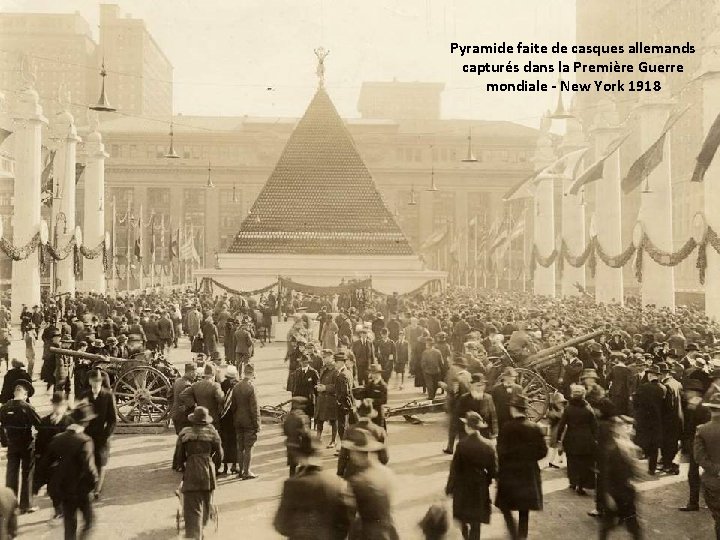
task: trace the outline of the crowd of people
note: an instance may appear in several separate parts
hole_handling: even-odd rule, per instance
[[[461,525],[463,538],[478,539],[492,515],[491,483],[497,483],[495,501],[512,538],[527,538],[530,512],[543,509],[541,461],[548,469],[566,467],[569,488],[582,497],[594,490],[594,505],[587,507],[603,539],[620,524],[635,538],[642,538],[634,483],[645,477],[680,474],[679,453],[689,461],[687,504],[678,510],[699,512],[701,491],[714,519],[720,539],[720,457],[717,444],[720,430],[720,346],[717,325],[696,308],[650,309],[629,300],[625,305],[598,305],[586,298],[547,299],[523,294],[456,289],[424,296],[372,298],[359,307],[337,305],[337,297],[312,297],[318,315],[298,312],[286,338],[287,389],[292,408],[283,421],[289,473],[274,524],[279,534],[292,538],[398,538],[392,507],[393,482],[386,422],[388,394],[411,382],[432,402],[442,398],[448,415],[447,441],[441,451],[452,456],[445,491],[453,500],[451,514]],[[177,438],[172,467],[183,474],[178,493],[183,502],[186,537],[199,538],[210,516],[217,477],[235,473],[241,481],[257,478],[251,467],[253,450],[261,430],[261,412],[255,383],[254,348],[270,341],[273,312],[303,296],[249,298],[188,291],[115,298],[90,294],[44,300],[43,306],[23,311],[21,330],[27,352],[25,361],[5,355],[10,364],[0,390],[2,442],[8,449],[7,485],[17,497],[20,512],[33,512],[33,497],[45,483],[58,519],[63,515],[68,535],[77,529],[76,510],[83,512],[86,530],[92,527],[92,499],[100,496],[117,411],[107,374],[59,348],[118,358],[166,354],[184,333],[193,351],[167,397]],[[52,414],[41,419],[32,407],[35,340],[42,341],[42,365],[38,374],[52,394]],[[450,517],[443,507],[432,506],[420,524],[427,538],[445,538]],[[547,402],[518,383],[522,369],[538,372],[551,388]],[[71,473],[56,465],[69,454],[93,457],[79,461],[85,469]],[[0,309],[0,352],[9,335],[7,312]],[[337,456],[337,470],[322,470],[323,447]],[[534,363],[537,353],[549,349],[549,361]],[[73,489],[56,489],[67,481]]]

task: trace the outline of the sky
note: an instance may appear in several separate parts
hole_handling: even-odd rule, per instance
[[[553,108],[558,95],[553,92],[533,94],[488,93],[483,89],[488,77],[462,73],[463,58],[450,54],[450,43],[487,44],[498,42],[574,43],[575,31],[575,0],[147,0],[117,0],[122,12],[142,19],[174,66],[174,108],[176,113],[206,115],[301,116],[317,85],[315,48],[322,45],[331,52],[326,60],[326,87],[342,117],[357,117],[357,99],[362,81],[425,81],[445,83],[441,117],[506,120],[537,127],[544,110]],[[80,12],[96,34],[99,15],[98,3],[88,0],[0,0],[0,10],[11,12]],[[557,75],[543,75],[544,82],[555,83]],[[509,57],[497,57],[489,60],[506,63]]]

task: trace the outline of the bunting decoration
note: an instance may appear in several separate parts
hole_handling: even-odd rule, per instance
[[[580,173],[573,182],[568,191],[569,194],[576,195],[581,188],[602,178],[604,171],[604,164],[606,160],[612,156],[629,137],[631,133],[628,133],[619,137],[610,143],[602,157]]]

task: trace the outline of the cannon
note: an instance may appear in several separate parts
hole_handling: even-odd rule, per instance
[[[178,370],[161,355],[157,355],[147,352],[135,354],[131,359],[112,357],[67,349],[51,347],[50,352],[75,358],[88,362],[91,368],[100,368],[108,374],[110,386],[116,397],[118,415],[121,421],[126,424],[159,423],[166,421],[170,410],[169,394],[173,384],[181,375]]]

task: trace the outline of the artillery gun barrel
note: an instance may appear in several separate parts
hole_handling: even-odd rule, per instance
[[[59,348],[55,347],[50,347],[50,352],[63,355],[96,361],[123,362],[128,359],[106,356],[68,349]]]
[[[548,360],[551,360],[551,357],[568,347],[574,346],[585,342],[604,334],[605,330],[596,330],[596,331],[576,337],[549,348],[543,349],[528,357],[525,363],[528,367],[539,368],[544,367],[549,364]]]

